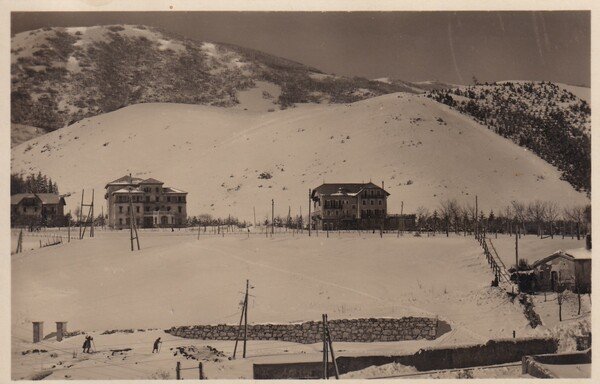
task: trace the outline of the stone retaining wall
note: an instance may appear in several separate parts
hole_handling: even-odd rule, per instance
[[[332,320],[328,322],[332,341],[341,342],[363,342],[396,341],[423,339],[432,340],[439,336],[438,327],[441,322],[434,318],[416,317],[406,317],[398,319],[378,318],[342,320]],[[296,324],[258,324],[248,325],[246,337],[250,340],[274,340],[294,342],[306,344],[316,343],[322,340],[322,322],[315,322],[314,321]],[[203,325],[174,327],[164,331],[172,335],[185,338],[211,340],[235,340],[238,332],[238,325]]]

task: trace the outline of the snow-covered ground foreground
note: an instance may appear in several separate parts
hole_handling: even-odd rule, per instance
[[[97,231],[95,237],[12,255],[12,330],[13,378],[25,377],[40,364],[46,368],[59,363],[75,364],[67,374],[74,378],[106,378],[149,378],[164,363],[164,369],[173,370],[175,357],[165,358],[166,346],[210,345],[229,354],[233,347],[231,342],[182,340],[163,333],[162,329],[177,325],[237,323],[245,282],[248,278],[252,287],[248,315],[250,323],[287,323],[320,319],[322,313],[328,313],[330,319],[371,317],[436,316],[451,324],[452,330],[433,341],[385,343],[335,343],[342,354],[392,353],[413,352],[422,347],[486,342],[492,338],[512,337],[513,329],[519,337],[550,333],[546,326],[530,329],[518,302],[512,303],[502,289],[490,287],[492,275],[478,244],[472,237],[454,236],[418,237],[388,233],[381,239],[377,233],[331,233],[329,239],[321,231],[318,236],[278,234],[272,239],[259,235],[202,235],[199,241],[192,231],[140,231],[141,251],[130,252],[129,231]],[[120,346],[134,349],[122,356],[81,361],[81,353],[73,360],[73,350],[80,351],[83,336],[69,338],[60,343],[48,340],[41,344],[31,345],[32,321],[44,321],[45,335],[54,332],[55,321],[68,321],[68,330],[92,332],[99,352]],[[252,341],[251,353],[262,354],[266,363],[296,353],[289,361],[297,361],[304,354],[309,361],[320,360],[320,345],[305,346],[292,343]],[[206,369],[208,376],[226,378],[251,377],[251,364],[221,358],[221,362],[213,362]],[[563,316],[572,326],[561,323],[568,330],[589,319],[589,297],[585,295],[582,316],[573,315],[573,307],[563,307]],[[535,299],[544,323],[557,314],[549,296],[544,303],[543,297]],[[100,335],[105,330],[159,328],[160,330],[127,334]],[[160,335],[166,342],[160,357],[151,355],[151,342]],[[23,351],[36,348],[47,349],[47,353],[22,355]],[[116,364],[133,362],[134,369],[121,368]],[[57,358],[48,357],[54,347]],[[96,365],[94,369],[73,368]]]

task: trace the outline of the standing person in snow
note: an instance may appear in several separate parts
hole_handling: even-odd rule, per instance
[[[152,353],[159,353],[159,346],[162,342],[160,336],[159,338],[155,340]]]
[[[89,351],[91,343],[90,336],[86,336],[85,340],[83,344],[83,353],[89,353]]]

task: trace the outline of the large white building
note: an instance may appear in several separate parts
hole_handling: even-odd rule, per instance
[[[155,227],[177,227],[185,225],[187,217],[186,204],[187,192],[169,187],[165,187],[163,182],[152,178],[144,179],[128,176],[124,176],[107,184],[105,197],[108,208],[108,225],[112,228],[120,229],[130,227],[131,207],[133,211],[133,217],[138,227],[150,228]]]

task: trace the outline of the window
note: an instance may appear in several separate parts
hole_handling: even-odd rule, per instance
[[[159,192],[159,188],[157,186],[155,189],[156,194],[157,193]]]
[[[374,201],[372,200],[370,200],[370,205],[374,205]]]
[[[121,206],[119,206],[119,213],[123,213],[123,207]]]
[[[382,200],[378,200],[379,205],[382,205]]]
[[[178,206],[178,212],[181,213],[182,213],[182,207],[180,206]]]
[[[171,199],[168,195],[166,198],[167,202],[171,202]]]
[[[156,196],[155,199],[156,202],[159,202],[159,196]]]
[[[130,219],[128,218],[126,218],[126,225],[130,225]]]
[[[146,202],[150,202],[150,196],[145,196],[145,200]]]
[[[170,211],[171,210],[171,206],[168,206],[167,209],[167,211]]]
[[[122,225],[123,223],[123,219],[121,218],[119,218],[119,225]]]
[[[138,206],[136,206],[136,213],[139,213],[140,211],[140,207]]]
[[[362,200],[362,204],[364,205],[368,204],[366,202],[366,200]]]

